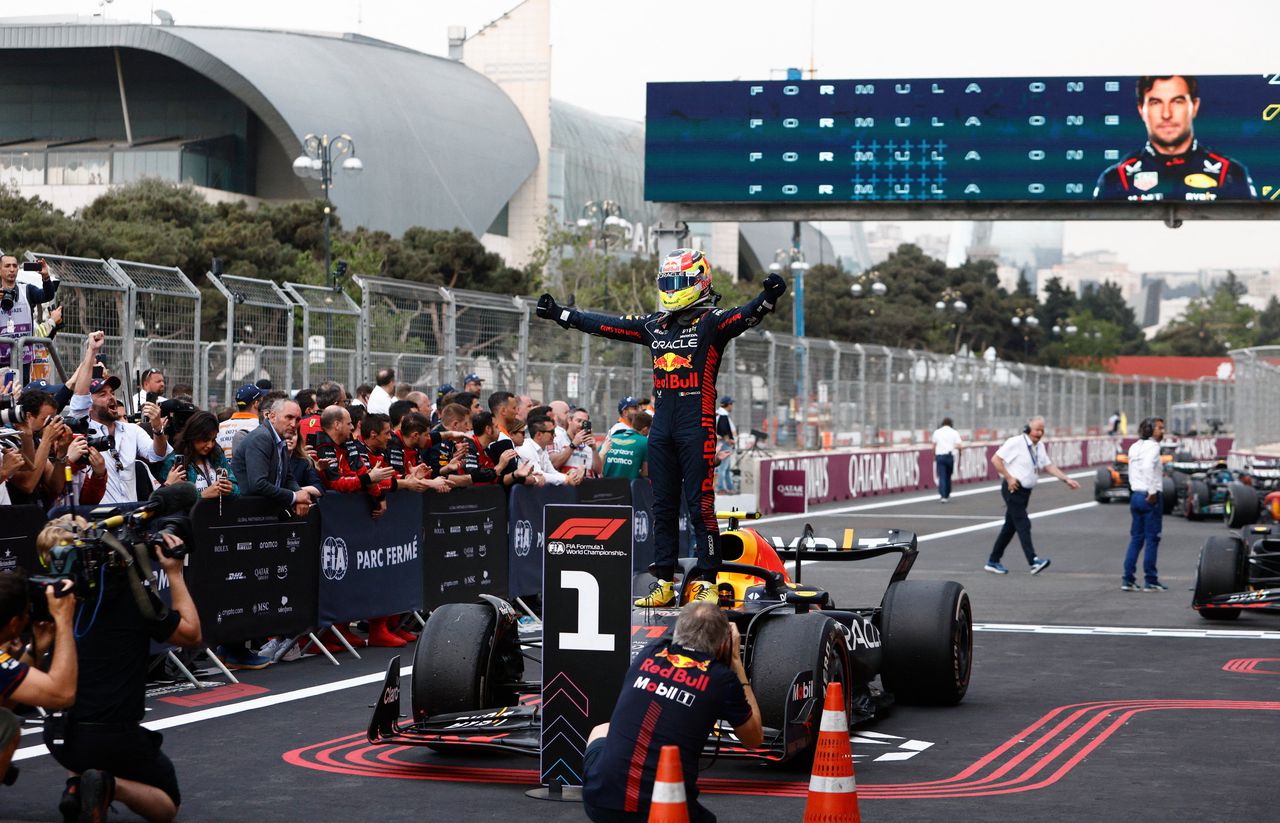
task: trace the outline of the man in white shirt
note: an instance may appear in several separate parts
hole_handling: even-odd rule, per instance
[[[117,410],[119,404],[114,392],[120,385],[119,378],[112,376],[103,380],[92,380],[89,390],[91,400],[89,428],[96,435],[109,435],[113,437],[114,447],[104,452],[107,471],[107,489],[100,503],[109,504],[138,501],[137,472],[147,470],[139,461],[159,463],[172,451],[164,431],[167,420],[161,417],[157,403],[144,403],[142,410],[156,436],[149,435],[138,425],[118,419]],[[71,413],[75,414],[83,405],[82,395],[72,399]]]
[[[1144,419],[1139,425],[1139,439],[1132,444],[1129,450],[1129,473],[1131,522],[1130,541],[1124,562],[1121,591],[1139,591],[1136,579],[1136,566],[1139,553],[1143,553],[1145,583],[1141,590],[1151,592],[1167,591],[1168,587],[1159,581],[1157,570],[1157,554],[1161,536],[1163,507],[1160,445],[1164,432],[1164,420],[1158,417]]]
[[[1050,565],[1050,559],[1036,556],[1031,537],[1031,526],[1027,513],[1029,498],[1041,471],[1045,471],[1061,480],[1074,490],[1079,489],[1079,483],[1070,478],[1051,462],[1042,440],[1045,430],[1045,418],[1037,416],[1028,421],[1022,434],[1009,438],[996,452],[991,461],[1002,479],[1001,492],[1006,504],[1005,520],[984,569],[993,574],[1007,574],[1009,570],[1000,563],[1002,555],[1016,533],[1033,574],[1038,574]]]
[[[166,381],[164,373],[159,369],[147,369],[141,373],[139,381],[139,390],[135,396],[133,406],[134,410],[140,410],[144,403],[149,402],[161,403],[168,399],[163,395],[166,388]],[[153,394],[154,398],[148,402],[147,394]]]
[[[547,448],[552,444],[554,436],[554,421],[546,417],[536,417],[528,422],[528,431],[524,444],[516,448],[517,454],[534,467],[534,475],[542,477],[545,485],[578,485],[582,478],[581,470],[573,469],[563,474],[554,468],[547,453]]]
[[[376,376],[376,384],[369,396],[366,407],[368,413],[389,414],[389,408],[394,399],[395,371],[389,367],[379,370]]]
[[[951,492],[951,479],[959,453],[963,445],[962,439],[957,430],[953,428],[951,417],[944,417],[939,428],[932,435],[931,439],[935,449],[935,461],[940,503],[947,503]]]

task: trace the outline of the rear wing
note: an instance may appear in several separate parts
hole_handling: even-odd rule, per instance
[[[796,583],[801,581],[801,561],[850,561],[863,560],[897,552],[902,556],[891,577],[891,583],[905,579],[918,554],[918,536],[912,531],[897,529],[845,529],[841,541],[817,537],[811,524],[806,523],[801,537],[793,547],[774,547],[780,558],[797,561],[794,575]]]

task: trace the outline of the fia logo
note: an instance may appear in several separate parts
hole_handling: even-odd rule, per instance
[[[530,520],[520,520],[516,522],[514,530],[514,549],[516,554],[521,557],[528,556],[533,544],[533,532]]]
[[[648,512],[644,510],[637,510],[635,514],[633,527],[634,531],[634,542],[641,543],[647,541],[649,536],[650,521]]]
[[[326,538],[322,545],[321,558],[322,572],[327,580],[338,581],[344,578],[348,568],[348,556],[346,543],[343,539],[331,536]]]
[[[548,554],[555,555],[560,555],[564,553],[565,549],[564,543],[559,541],[551,541],[547,543],[546,549]]]

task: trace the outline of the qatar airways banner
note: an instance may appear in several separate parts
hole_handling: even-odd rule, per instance
[[[761,460],[759,466],[762,493],[759,502],[761,514],[783,513],[773,507],[774,472],[804,472],[806,476],[806,498],[810,505],[937,487],[936,469],[933,446],[911,448],[819,453]],[[1092,437],[1045,440],[1045,444],[1053,463],[1064,470],[1107,464],[1134,442],[1134,438]],[[991,458],[1002,443],[981,443],[966,446],[961,452],[952,477],[952,484],[998,480]],[[1202,460],[1226,455],[1231,449],[1231,438],[1186,438],[1179,442],[1180,449],[1190,453],[1191,459]]]

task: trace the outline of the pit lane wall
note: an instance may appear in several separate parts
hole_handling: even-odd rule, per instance
[[[760,513],[773,514],[772,493],[774,471],[802,470],[807,473],[806,494],[809,505],[857,499],[901,492],[937,489],[937,482],[933,446],[927,445],[897,448],[794,453],[750,460],[745,457],[741,465],[742,492],[755,496]],[[1110,464],[1118,452],[1128,450],[1135,437],[1093,436],[1044,440],[1052,461],[1065,471]],[[952,477],[953,485],[998,480],[991,458],[1002,442],[970,443],[963,449]],[[1180,449],[1199,461],[1230,453],[1232,438],[1195,437],[1179,440]]]

